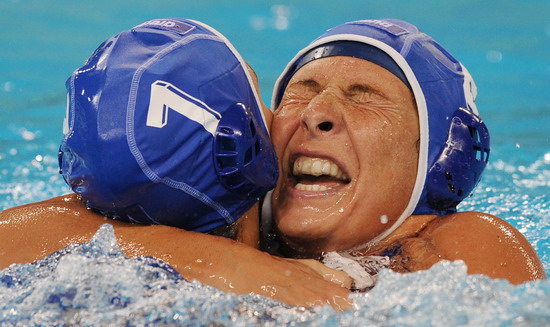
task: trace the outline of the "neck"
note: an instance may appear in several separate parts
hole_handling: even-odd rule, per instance
[[[355,256],[365,256],[388,247],[397,241],[406,238],[413,237],[421,232],[428,224],[439,216],[435,215],[414,215],[407,218],[398,228],[388,235],[375,243],[373,242],[369,242],[346,251],[340,251]]]
[[[259,232],[259,205],[260,204],[256,203],[246,212],[242,215],[238,221],[238,230],[236,240],[239,242],[246,244],[255,248],[259,248],[260,243]]]

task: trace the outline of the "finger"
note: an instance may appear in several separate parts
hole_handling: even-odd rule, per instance
[[[351,277],[346,273],[342,271],[333,271],[326,273],[322,274],[323,278],[326,280],[336,284],[347,289],[350,289],[353,281]]]
[[[342,312],[353,308],[354,306],[354,302],[346,296],[347,297],[335,296],[332,300],[331,306],[337,311]]]
[[[346,273],[342,271],[333,269],[326,266],[320,262],[312,259],[306,259],[298,260],[294,260],[307,266],[312,269],[320,275],[326,280],[334,283],[340,286],[345,288],[350,289],[352,284],[352,278]]]

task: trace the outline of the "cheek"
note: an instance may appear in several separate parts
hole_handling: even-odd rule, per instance
[[[360,132],[356,134],[354,147],[359,155],[360,159],[360,172],[363,178],[368,178],[368,184],[383,188],[393,188],[396,184],[401,185],[407,184],[410,179],[413,183],[416,176],[416,169],[418,162],[418,151],[416,145],[417,137],[414,132],[409,130],[410,127],[398,122],[390,122],[384,120],[370,126],[362,124]],[[360,127],[355,125],[356,130]]]
[[[357,120],[360,122],[364,122],[352,127],[351,129],[357,131],[353,137],[354,141],[354,148],[363,162],[362,167],[370,169],[377,166],[382,162],[388,160],[387,155],[394,151],[394,147],[399,144],[395,141],[395,137],[390,124],[386,121],[380,121],[375,124],[364,124],[365,120]]]

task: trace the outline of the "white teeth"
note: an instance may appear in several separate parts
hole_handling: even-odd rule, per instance
[[[308,185],[299,183],[294,187],[298,190],[303,191],[324,191],[328,190],[328,187],[321,185],[314,184],[312,185]]]
[[[337,166],[335,165],[331,165],[330,170],[330,174],[331,176],[335,176],[337,175],[339,170]]]
[[[294,163],[293,170],[294,175],[306,175],[318,176],[325,175],[329,176],[334,177],[340,180],[344,180],[348,178],[345,175],[336,164],[329,160],[324,159],[316,158],[299,157]]]
[[[317,177],[317,174],[322,174],[323,163],[320,161],[313,161],[311,168],[311,171],[315,173]]]

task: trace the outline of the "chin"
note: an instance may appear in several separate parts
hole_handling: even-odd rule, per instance
[[[275,217],[283,217],[280,219],[275,218],[275,226],[279,233],[290,239],[306,244],[310,242],[315,243],[320,240],[329,238],[338,228],[339,223],[332,219],[328,219],[331,215],[321,215],[321,217],[314,217],[309,213],[298,213],[294,210],[293,214],[278,213]]]
[[[276,222],[275,230],[283,253],[288,256],[306,258],[314,258],[324,251],[326,233],[313,228],[311,225],[305,226],[303,224],[299,224],[296,220],[292,220],[289,224],[284,221]]]
[[[278,238],[280,242],[280,249],[281,253],[288,257],[299,258],[307,258],[316,259],[321,257],[322,253],[326,251],[323,245],[319,244],[313,240],[305,240],[301,238],[293,238],[286,235],[279,234]]]
[[[363,229],[351,226],[348,229],[342,228],[346,219],[336,221],[320,221],[315,225],[311,223],[307,224],[296,224],[296,216],[289,225],[285,220],[277,222],[277,234],[284,254],[295,257],[310,258],[316,258],[324,252],[337,251],[344,251],[359,247],[367,243],[385,230],[389,226],[385,225],[381,226],[380,225],[362,226]]]

